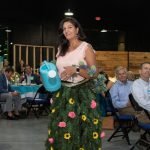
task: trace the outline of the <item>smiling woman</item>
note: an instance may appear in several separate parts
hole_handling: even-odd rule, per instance
[[[46,150],[52,149],[65,150],[69,149],[72,150],[101,150],[101,113],[99,108],[99,104],[96,98],[96,94],[93,90],[93,78],[96,74],[97,70],[96,63],[96,58],[94,50],[90,44],[85,41],[85,36],[79,23],[75,18],[69,18],[71,17],[63,19],[60,23],[59,28],[59,39],[60,43],[58,49],[56,64],[58,71],[60,77],[62,81],[62,85],[60,89],[54,93],[53,97],[53,101],[51,105],[51,112],[49,116],[50,120],[48,128],[48,137],[46,141]],[[81,61],[86,67],[81,66]]]

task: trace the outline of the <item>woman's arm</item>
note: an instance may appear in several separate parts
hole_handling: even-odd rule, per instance
[[[94,51],[91,45],[88,45],[85,51],[85,59],[88,67],[95,66],[96,68],[96,72],[91,76],[90,77],[89,73],[87,69],[84,69],[80,68],[80,75],[84,77],[85,78],[92,78],[98,75],[98,71],[96,63],[96,56]]]

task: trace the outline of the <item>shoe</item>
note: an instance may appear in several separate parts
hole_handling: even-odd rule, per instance
[[[9,113],[5,112],[2,114],[6,117],[9,115],[7,114]]]
[[[7,114],[7,119],[10,120],[19,120],[14,116],[8,116]]]
[[[14,115],[18,120],[20,117],[20,115],[18,115],[14,114]]]

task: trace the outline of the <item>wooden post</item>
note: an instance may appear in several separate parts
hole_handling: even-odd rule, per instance
[[[47,46],[46,51],[47,62],[48,60],[49,62],[49,48]]]
[[[16,69],[16,45],[13,45],[13,64],[15,71]]]
[[[23,58],[24,59],[26,63],[26,65],[32,65],[30,64],[29,63],[29,58],[31,58],[30,52],[31,53],[29,48],[30,46],[32,50],[33,48],[33,56],[32,63],[34,72],[35,71],[36,63],[39,63],[39,62],[36,62],[37,59],[38,61],[36,54],[37,50],[36,52],[36,49],[40,49],[39,56],[40,61],[40,65],[41,65],[41,64],[44,58],[46,60],[49,61],[53,59],[54,61],[55,57],[55,47],[53,46],[45,46],[31,45],[15,44],[13,46],[13,61],[14,69],[16,69],[16,62],[17,64],[16,60],[21,59]],[[25,54],[24,58],[23,57],[23,47],[25,47]],[[43,57],[42,52],[45,51],[46,51],[46,58],[45,55],[43,59]],[[17,46],[19,49],[19,55],[17,59],[16,57],[17,55],[16,54],[18,51]],[[50,56],[50,50],[52,51],[52,55],[50,59]]]
[[[53,46],[53,60],[55,60],[55,48]]]
[[[40,47],[40,65],[42,62],[42,47]]]
[[[33,71],[35,74],[35,65],[36,63],[35,56],[36,58],[35,53],[35,45],[33,48]]]
[[[21,59],[21,44],[19,47],[19,62]]]
[[[119,32],[118,45],[118,51],[125,51],[125,32],[121,31]]]
[[[26,65],[28,65],[28,46],[26,46]]]

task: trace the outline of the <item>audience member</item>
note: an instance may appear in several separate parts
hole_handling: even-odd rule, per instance
[[[111,81],[109,78],[107,73],[103,71],[99,71],[101,72],[99,73],[104,75],[106,80],[105,79],[106,90],[104,95],[105,96],[101,98],[100,101],[100,106],[103,111],[101,111],[105,113],[102,113],[106,115],[105,116],[108,114],[106,113],[111,111],[111,108],[108,101],[107,102],[108,94],[108,93],[111,88],[115,82],[116,81]]]
[[[131,81],[127,80],[127,72],[126,68],[120,67],[119,66],[116,70],[116,74],[117,80],[113,87],[110,89],[110,93],[112,98],[113,106],[117,108],[120,114],[133,115],[135,115],[138,119],[139,120],[143,121],[144,122],[148,122],[148,123],[150,122],[148,118],[147,118],[143,112],[138,112],[134,110],[130,102],[129,97],[130,92],[131,94],[131,90],[133,82],[134,81]],[[137,128],[135,124],[135,129]]]
[[[9,81],[11,77],[14,72],[14,69],[9,67],[5,69],[4,73],[0,74],[0,101],[6,101],[6,105],[7,119],[12,120],[16,120],[14,119],[19,118],[19,112],[21,109],[20,94],[17,92],[13,90],[12,89],[9,83]],[[14,114],[12,113],[13,109],[13,100],[14,102]]]
[[[132,89],[132,93],[134,98],[138,103],[140,106],[149,111],[150,111],[150,64],[149,62],[145,62],[141,64],[139,72],[140,74],[140,78],[135,80],[133,83]]]
[[[9,67],[9,61],[6,59],[4,59],[3,66],[3,68],[5,68]]]
[[[106,80],[105,82],[107,90],[108,92],[110,90],[114,83],[114,82],[109,79],[108,74],[103,71],[101,71],[100,74],[103,74],[105,76]]]
[[[23,60],[21,59],[19,62],[19,64],[16,69],[17,72],[21,75],[25,70],[25,65]]]
[[[100,104],[101,116],[104,117],[106,116],[106,105],[105,94],[107,90],[106,83],[105,83],[107,79],[106,78],[104,74],[100,73],[99,73],[97,78],[95,79],[94,80],[95,84],[95,88],[94,88],[97,94],[97,97],[96,97]]]
[[[127,79],[130,81],[134,81],[135,79],[135,75],[132,71],[128,71],[127,74]]]
[[[9,67],[9,61],[6,59],[4,59],[3,62],[3,68],[1,69],[1,73],[4,73],[6,68]]]
[[[96,85],[96,89],[95,87],[97,94],[97,99],[98,99],[100,103],[100,107],[101,111],[103,117],[105,117],[107,113],[107,109],[109,110],[107,100],[106,102],[107,90],[108,92],[113,84],[113,82],[109,80],[108,76],[104,71],[100,70],[98,77],[95,79]]]
[[[112,102],[115,108],[119,108],[118,109],[121,115],[122,114],[135,114],[135,112],[129,100],[129,95],[131,92],[131,88],[132,82],[127,80],[127,72],[126,68],[125,68],[121,66],[120,66],[116,68],[115,72],[117,80],[113,86],[111,87],[110,92],[112,100]]]
[[[22,74],[20,78],[21,83],[22,82],[25,80],[26,84],[30,85],[31,84],[35,83],[36,84],[41,84],[42,83],[40,78],[41,77],[37,75],[33,73],[32,74],[32,70],[30,66],[28,65],[26,65],[25,70],[25,74]]]

